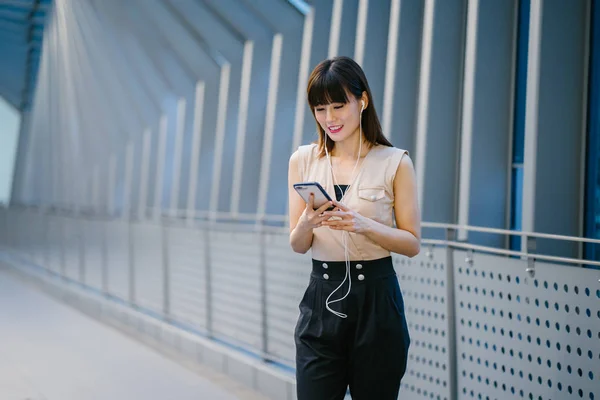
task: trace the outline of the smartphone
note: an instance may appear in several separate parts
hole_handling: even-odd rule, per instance
[[[332,201],[332,199],[318,182],[306,182],[302,183],[293,184],[294,188],[303,199],[308,203],[310,194],[314,192],[314,208],[315,210],[319,208],[326,203]],[[332,206],[327,209],[329,212],[335,208]]]

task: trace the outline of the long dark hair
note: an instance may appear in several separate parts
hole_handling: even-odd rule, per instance
[[[362,120],[362,130],[366,141],[372,145],[380,144],[391,147],[393,146],[384,135],[374,105],[371,92],[365,75],[361,67],[352,58],[340,56],[325,60],[318,64],[310,75],[307,88],[307,100],[314,117],[315,115],[315,107],[322,105],[334,103],[348,103],[347,92],[351,93],[359,100],[365,91],[368,98],[368,107],[363,111]],[[325,142],[330,153],[335,145],[333,140],[325,141],[325,132],[317,121],[317,128],[319,135],[317,142],[320,156],[325,156]]]

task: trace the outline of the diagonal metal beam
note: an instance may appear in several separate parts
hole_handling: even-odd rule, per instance
[[[236,0],[203,0],[205,5],[211,9],[215,13],[219,14],[232,25],[237,26],[237,29],[242,32],[242,36],[247,40],[262,41],[270,41],[275,33],[272,28],[260,21],[258,17],[244,4]]]
[[[29,47],[25,69],[25,79],[24,88],[22,94],[22,102],[20,110],[23,110],[28,102],[29,97],[32,90],[30,76],[36,72],[32,67],[32,58],[36,56],[33,51],[33,47],[31,46],[34,36],[34,30],[35,26],[32,20],[40,5],[40,0],[35,0],[32,8],[28,16],[29,25],[29,29],[27,35],[27,40]]]
[[[311,12],[312,8],[310,4],[303,0],[286,0],[288,4],[292,7],[299,13],[303,16],[306,16]]]
[[[300,28],[304,20],[305,14],[297,8],[287,1],[273,0],[240,0],[262,23],[270,28],[274,33],[279,32],[288,32]]]
[[[155,35],[154,37],[161,43],[164,49],[172,54],[175,60],[178,60],[179,65],[185,73],[191,82],[195,82],[197,79],[197,73],[186,57],[182,56],[170,42],[165,31],[159,28],[159,24],[154,14],[145,6],[147,2],[138,0],[139,2],[135,8],[137,9],[137,13],[150,22],[155,25],[153,30]],[[147,30],[148,26],[144,26],[143,29]],[[167,75],[171,75],[168,72]]]
[[[233,24],[226,18],[214,7],[208,2],[201,0],[201,2],[206,9],[208,10],[212,17],[216,19],[219,23],[226,27],[228,31],[232,33],[240,43],[244,43],[247,39],[246,35],[240,30],[238,28],[235,24]]]
[[[16,109],[18,109],[18,96],[15,97],[11,91],[4,88],[1,82],[0,85],[0,96],[12,106]]]
[[[222,67],[228,62],[218,49],[215,48],[208,43],[203,36],[198,33],[193,27],[184,17],[176,7],[168,0],[163,0],[164,5],[175,18],[188,32],[204,51],[213,61],[217,66]]]

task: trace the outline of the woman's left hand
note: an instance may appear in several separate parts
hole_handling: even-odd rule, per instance
[[[333,204],[336,208],[332,211],[325,211],[322,215],[332,217],[338,217],[333,219],[328,219],[322,222],[322,226],[327,226],[331,229],[338,230],[343,230],[356,233],[365,233],[369,228],[373,221],[368,218],[363,216],[357,212],[350,209],[341,203],[333,200]]]

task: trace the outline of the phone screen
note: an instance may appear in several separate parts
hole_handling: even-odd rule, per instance
[[[308,182],[304,183],[293,184],[295,189],[302,198],[308,203],[310,194],[313,193],[314,195],[314,210],[319,208],[326,203],[332,201],[332,199],[318,182]],[[329,210],[333,209],[333,207],[330,207]]]

